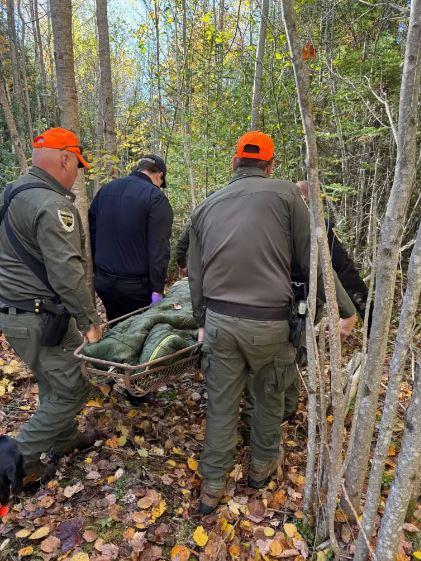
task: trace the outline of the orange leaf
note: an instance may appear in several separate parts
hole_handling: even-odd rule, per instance
[[[183,545],[176,545],[171,549],[170,556],[171,561],[188,561],[188,560],[190,556],[190,549]]]

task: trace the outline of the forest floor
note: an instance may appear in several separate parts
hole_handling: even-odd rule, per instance
[[[306,451],[306,414],[304,389],[295,420],[283,424],[283,442],[286,454],[285,475],[283,480],[274,479],[263,491],[255,492],[246,486],[249,450],[238,445],[234,468],[231,472],[225,499],[214,515],[202,518],[195,515],[201,480],[197,472],[199,454],[204,440],[206,393],[201,373],[186,374],[175,384],[164,387],[135,408],[118,389],[105,384],[96,387],[80,418],[82,427],[87,422],[98,429],[98,440],[90,450],[61,458],[54,478],[45,484],[33,487],[21,497],[14,499],[13,507],[0,525],[0,561],[12,561],[24,558],[33,560],[110,561],[114,560],[157,561],[162,559],[176,561],[270,561],[277,559],[326,561],[332,558],[328,546],[313,548],[314,535],[302,512]],[[5,340],[0,337],[0,433],[14,434],[37,407],[37,387],[30,373],[9,348]],[[358,525],[339,509],[336,515],[338,536],[344,551],[343,559],[353,559],[353,543],[358,531]],[[407,524],[400,545],[399,561],[409,561],[417,545],[417,524]],[[384,477],[384,495],[392,481],[403,423],[401,419],[395,431]],[[409,385],[403,384],[402,401],[406,402],[410,394]]]

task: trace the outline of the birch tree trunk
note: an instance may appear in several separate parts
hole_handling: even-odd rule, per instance
[[[368,538],[372,535],[380,497],[383,472],[396,417],[403,371],[408,355],[408,350],[413,334],[413,326],[421,292],[421,226],[418,231],[417,240],[413,249],[407,275],[408,283],[401,312],[395,347],[391,362],[386,397],[375,450],[372,462],[362,521],[362,529],[358,538],[354,561],[366,561],[368,553],[367,546],[363,531]]]
[[[38,0],[31,0],[31,4],[33,9],[34,19],[35,33],[34,42],[38,45],[39,61],[40,68],[42,89],[41,90],[41,103],[45,117],[45,119],[47,126],[50,126],[50,113],[48,99],[47,74],[46,71],[44,57],[44,51],[42,41],[39,19]]]
[[[107,0],[96,0],[96,17],[98,34],[99,54],[100,76],[100,90],[102,130],[105,150],[108,155],[116,155],[117,151],[117,144],[115,122],[113,99],[113,93],[109,36],[107,9]],[[111,170],[111,166],[107,166],[108,175]]]
[[[376,557],[377,561],[394,561],[399,543],[399,537],[411,497],[414,483],[416,483],[421,463],[421,365],[419,361],[416,367],[412,399],[405,416],[405,428],[395,476],[388,497],[377,540]]]
[[[54,49],[60,119],[61,124],[64,128],[71,129],[79,136],[80,132],[79,113],[74,68],[74,58],[72,28],[72,7],[71,0],[51,0],[50,4],[51,18],[54,40]],[[76,205],[81,216],[83,226],[85,233],[85,247],[87,263],[87,277],[89,286],[93,294],[93,275],[92,258],[90,248],[88,214],[88,202],[84,177],[84,171],[80,170],[73,189],[76,195]]]
[[[187,117],[189,108],[189,90],[190,84],[188,68],[187,32],[187,10],[186,1],[182,0],[182,35],[183,57],[183,82],[178,78],[179,83],[180,115],[182,129],[184,153],[184,157],[187,168],[191,195],[191,207],[193,211],[196,204],[196,194],[191,154],[190,129]],[[179,56],[176,57],[179,61]],[[177,74],[181,76],[180,72]]]
[[[354,442],[345,476],[347,491],[355,509],[359,510],[362,491],[368,465],[371,443],[374,430],[377,405],[381,378],[386,355],[389,328],[395,287],[396,275],[405,217],[416,170],[416,151],[417,109],[420,85],[421,65],[421,0],[412,0],[401,87],[398,128],[397,156],[394,180],[389,199],[385,218],[381,228],[377,259],[376,286],[372,324],[365,369],[361,379],[363,386],[361,399],[358,408]]]
[[[0,79],[0,105],[2,106],[9,131],[12,141],[13,146],[16,152],[18,159],[21,173],[23,174],[27,173],[28,169],[27,161],[24,150],[22,141],[17,130],[14,118],[12,113],[10,107],[5,88],[2,79]]]
[[[18,103],[22,101],[22,96],[20,74],[19,68],[18,45],[16,31],[15,17],[14,8],[15,10],[14,0],[7,0],[7,24],[10,46],[10,51],[13,82],[13,92],[15,99]]]
[[[298,99],[305,136],[307,155],[306,163],[308,177],[310,184],[310,209],[314,216],[321,265],[328,313],[331,374],[331,385],[334,419],[331,436],[329,481],[327,503],[327,518],[331,543],[335,556],[339,559],[339,550],[334,531],[334,517],[337,504],[337,499],[340,483],[345,412],[344,393],[344,378],[341,368],[341,349],[339,327],[339,316],[331,260],[324,221],[323,211],[318,173],[318,158],[316,138],[311,108],[309,75],[307,69],[302,60],[296,25],[296,19],[292,0],[282,0],[283,18],[292,59],[297,90]]]
[[[262,0],[261,11],[261,19],[260,24],[258,46],[257,46],[252,97],[251,120],[251,130],[255,130],[259,128],[262,102],[262,93],[263,59],[264,59],[266,35],[267,24],[269,12],[269,0]]]

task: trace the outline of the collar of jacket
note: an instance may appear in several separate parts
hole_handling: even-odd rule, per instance
[[[46,183],[55,191],[62,195],[73,202],[77,196],[67,189],[62,186],[57,180],[44,170],[35,166],[32,166],[29,171],[29,174],[32,175]]]
[[[140,171],[136,170],[133,170],[130,175],[133,175],[140,178],[140,179],[148,181],[150,183],[156,187],[149,176]]]
[[[261,177],[264,178],[269,178],[270,176],[258,167],[245,167],[241,168],[241,166],[233,175],[230,181],[230,183],[231,183],[239,179],[255,176]]]

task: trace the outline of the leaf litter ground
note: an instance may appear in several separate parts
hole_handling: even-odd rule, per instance
[[[147,561],[169,560],[176,561],[270,561],[278,559],[327,561],[331,557],[328,549],[313,550],[313,530],[305,523],[301,507],[305,481],[306,425],[305,403],[301,402],[295,420],[283,425],[283,440],[286,452],[285,478],[273,480],[263,491],[255,492],[246,486],[250,450],[239,445],[223,503],[214,514],[203,518],[196,515],[200,478],[197,472],[199,455],[204,440],[206,395],[201,373],[184,374],[178,383],[164,388],[133,406],[120,389],[108,384],[97,385],[80,419],[82,429],[87,422],[97,428],[98,440],[90,450],[61,458],[54,478],[14,501],[13,508],[0,526],[0,561],[11,561],[25,558],[33,560],[108,561],[118,560]],[[13,434],[37,406],[37,389],[28,371],[9,349],[4,339],[0,339],[1,349],[0,399],[2,407],[1,422],[3,433]],[[338,531],[347,559],[352,558],[352,545],[358,526],[347,521],[342,512],[337,512]],[[415,544],[404,537],[416,535],[417,525],[412,525],[403,536],[400,561],[405,561]],[[396,449],[392,447],[388,467],[393,471]]]

